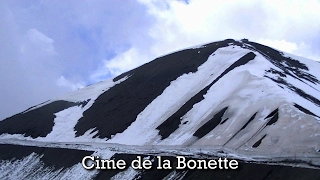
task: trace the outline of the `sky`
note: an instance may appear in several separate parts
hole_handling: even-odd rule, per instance
[[[24,1],[20,0],[2,0],[0,6],[0,120],[22,111],[32,106],[54,98],[60,95],[115,76],[152,60],[164,54],[190,47],[229,38],[238,39],[248,38],[249,40],[264,44],[286,52],[320,61],[320,0],[260,0],[236,0],[232,1],[202,0],[84,0],[55,1],[45,0]]]

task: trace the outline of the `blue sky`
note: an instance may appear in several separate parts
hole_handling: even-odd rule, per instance
[[[268,45],[287,52],[317,60],[320,60],[320,1],[314,0],[299,1],[291,0],[276,1],[268,0],[257,1],[253,0],[234,1],[180,0],[126,0],[122,1],[112,0],[55,1],[43,0],[27,1],[0,1],[0,42],[2,46],[0,50],[0,119],[7,117],[22,111],[31,106],[50,99],[62,94],[105,79],[110,78],[152,60],[161,55],[177,50],[192,46],[228,38],[240,39],[245,38]]]

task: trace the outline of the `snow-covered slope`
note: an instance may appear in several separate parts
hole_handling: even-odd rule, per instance
[[[55,178],[76,178],[81,176],[89,178],[98,177],[98,171],[86,171],[76,159],[72,163],[61,165],[61,168],[49,168],[57,162],[51,158],[48,166],[42,158],[61,151],[67,154],[93,154],[101,156],[105,159],[112,158],[126,154],[164,154],[168,156],[180,154],[198,158],[199,153],[209,156],[221,156],[234,157],[241,160],[280,163],[286,165],[298,165],[316,168],[320,165],[320,63],[288,54],[247,40],[237,41],[229,39],[184,50],[158,58],[142,66],[127,72],[113,79],[98,83],[35,106],[21,113],[0,121],[0,141],[3,153],[17,148],[29,153],[8,154],[2,155],[0,163],[0,177]],[[143,172],[130,169],[109,176],[117,179],[142,177]],[[183,172],[172,171],[161,177],[184,177]],[[12,175],[13,166],[18,167]],[[32,175],[29,171],[36,171]]]

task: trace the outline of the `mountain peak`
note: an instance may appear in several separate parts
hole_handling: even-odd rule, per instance
[[[21,113],[0,121],[0,141],[4,144],[11,144],[40,146],[50,146],[54,145],[60,148],[65,148],[72,144],[72,148],[81,150],[88,149],[101,154],[101,149],[116,148],[122,148],[126,152],[141,152],[148,153],[153,152],[171,154],[179,152],[183,153],[187,148],[196,155],[200,150],[208,155],[216,155],[223,154],[245,160],[280,162],[287,164],[302,162],[309,166],[316,167],[320,165],[320,145],[319,141],[320,127],[320,64],[314,61],[291,55],[245,39],[238,41],[231,39],[227,39],[183,50],[157,58],[150,62],[107,81],[92,85],[32,108]]]

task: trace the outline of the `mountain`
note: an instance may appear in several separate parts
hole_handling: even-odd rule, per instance
[[[231,39],[225,40],[183,50],[163,56],[114,78],[81,89],[32,107],[25,111],[0,121],[0,179],[164,179],[320,179],[320,63],[315,61],[282,52],[277,50],[245,39],[238,41]],[[220,158],[235,159],[238,163],[237,169],[194,169],[189,166],[200,168],[199,164],[192,164],[204,160],[208,161]],[[157,165],[166,159],[172,163],[172,169],[160,169],[153,165],[151,169],[135,169],[128,165],[140,157]],[[86,170],[82,164],[99,166],[101,159],[120,163],[112,169],[102,169]],[[177,156],[186,158],[189,168],[177,169],[179,162]],[[120,160],[124,160],[126,167],[122,170]]]

